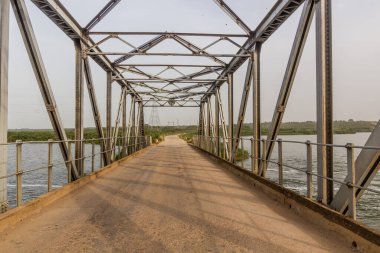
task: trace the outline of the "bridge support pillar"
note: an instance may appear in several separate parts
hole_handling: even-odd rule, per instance
[[[331,0],[321,0],[317,3],[316,10],[316,27],[317,51],[316,55],[317,61],[317,142],[323,144],[333,144],[333,97],[332,90],[333,86],[332,79],[332,48],[331,25]],[[332,200],[333,196],[333,181],[325,179],[326,177],[333,178],[333,150],[331,147],[323,146],[318,146],[317,151],[317,172],[324,178],[318,177],[318,200],[325,204],[329,204]]]
[[[9,0],[0,0],[0,143],[7,143],[8,119],[8,67],[9,45]],[[2,178],[4,179],[0,179],[0,214],[6,211],[8,207],[7,190],[7,178]],[[0,177],[4,177],[7,176],[7,145],[0,145]]]
[[[84,97],[83,86],[83,70],[82,51],[82,47],[79,39],[74,41],[76,59],[75,60],[76,67],[75,80],[75,141],[75,161],[78,172],[80,176],[84,176],[84,170],[83,166],[84,162],[83,155],[84,157],[83,147],[83,143],[82,141],[84,137],[83,120],[83,101]]]
[[[228,84],[228,126],[229,124],[228,131],[228,143],[229,159],[231,163],[233,161],[232,156],[233,158],[233,143],[234,131],[233,108],[234,110],[233,105],[234,101],[233,100],[233,73],[229,73],[228,76],[227,80]]]

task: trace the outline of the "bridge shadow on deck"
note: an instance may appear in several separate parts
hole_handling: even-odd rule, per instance
[[[152,148],[135,158],[120,165],[118,169],[92,182],[42,210],[40,214],[24,221],[6,234],[0,234],[3,249],[11,248],[17,252],[49,251],[60,252],[66,251],[89,252],[217,252],[223,251],[232,252],[347,252],[351,250],[350,245],[346,245],[331,231],[325,231],[308,223],[283,206],[252,190],[247,183],[231,173],[220,168],[202,153],[194,150],[176,137],[169,137],[164,143]]]

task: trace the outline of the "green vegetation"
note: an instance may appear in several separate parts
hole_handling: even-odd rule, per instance
[[[197,126],[193,125],[194,126],[165,126],[161,127],[157,130],[151,130],[148,125],[145,127],[146,131],[146,135],[152,136],[153,141],[159,142],[163,140],[164,136],[168,135],[179,134],[185,141],[192,142],[192,136],[197,134]],[[53,130],[20,129],[22,130],[9,130],[8,135],[8,142],[15,142],[16,140],[31,141],[46,141],[49,139],[55,139]],[[376,124],[376,122],[370,121],[359,121],[350,120],[346,121],[334,121],[334,130],[335,134],[352,134],[360,132],[371,132]],[[303,135],[316,134],[316,123],[311,121],[305,122],[287,122],[282,124],[280,131],[280,135]],[[98,136],[95,128],[86,128],[84,131],[84,139],[96,139]],[[252,135],[252,124],[244,124],[242,130],[242,136],[248,136]],[[262,123],[262,134],[266,136],[270,123]],[[66,134],[69,139],[74,139],[74,129],[67,129]],[[122,133],[120,130],[119,135],[120,137]]]

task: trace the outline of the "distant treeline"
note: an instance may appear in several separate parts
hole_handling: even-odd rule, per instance
[[[45,141],[49,139],[55,139],[53,130],[33,129],[22,129],[18,130],[9,130],[8,135],[8,142],[15,142],[16,140],[29,141]],[[334,134],[352,134],[360,132],[371,132],[374,128],[377,122],[371,121],[358,121],[350,120],[346,121],[334,121]],[[152,129],[150,126],[146,125],[145,130],[146,135],[150,135],[155,139],[160,140],[164,135],[177,134],[185,134],[190,137],[195,134],[197,134],[197,126],[194,125],[190,126],[164,126]],[[307,121],[305,122],[287,122],[281,124],[280,135],[311,135],[316,134],[316,123],[311,121]],[[84,139],[96,139],[98,136],[95,128],[84,128]],[[252,135],[252,123],[247,123],[243,125],[242,132],[242,136],[248,136]],[[262,134],[266,135],[270,126],[270,123],[266,122],[261,125]],[[74,139],[74,129],[66,129],[66,134],[69,139]],[[119,136],[122,134],[120,129]]]

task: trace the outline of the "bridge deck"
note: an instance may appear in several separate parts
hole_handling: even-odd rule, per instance
[[[185,251],[198,252],[245,251],[264,252],[348,252],[352,249],[330,231],[326,231],[305,221],[290,210],[259,193],[253,192],[246,183],[230,173],[219,168],[202,154],[194,150],[177,137],[169,136],[166,141],[157,146],[151,148],[136,158],[123,164],[112,172],[100,178],[46,207],[37,215],[33,215],[9,230],[0,233],[0,247],[2,252],[137,252],[145,251],[152,252],[181,252]]]

